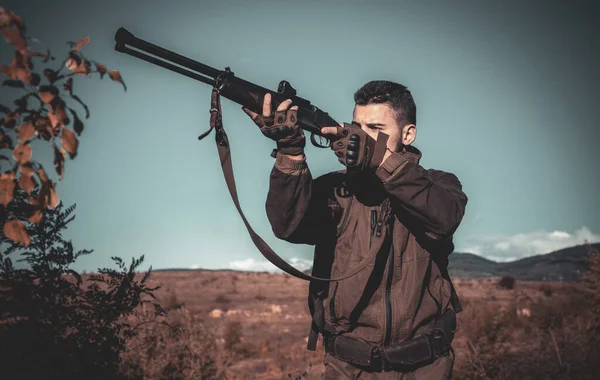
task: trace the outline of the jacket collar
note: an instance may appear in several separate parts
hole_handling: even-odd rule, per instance
[[[398,153],[402,155],[404,157],[409,161],[418,165],[422,156],[422,155],[421,151],[417,148],[411,145],[407,145],[409,146],[404,146],[403,150],[399,152]]]

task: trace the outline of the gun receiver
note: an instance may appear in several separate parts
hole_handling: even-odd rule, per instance
[[[220,95],[245,107],[258,114],[262,114],[263,98],[267,93],[271,94],[273,110],[286,99],[292,99],[292,105],[298,105],[298,119],[301,128],[311,133],[311,141],[315,146],[324,148],[329,147],[331,142],[330,137],[324,135],[320,132],[321,128],[328,126],[336,126],[340,124],[308,100],[296,95],[296,90],[285,80],[280,82],[277,91],[273,91],[237,77],[227,66],[224,71],[216,69],[136,37],[132,33],[121,27],[117,31],[115,35],[115,50],[141,59],[210,85],[219,90]],[[320,143],[316,141],[315,135],[319,136]],[[138,51],[126,46],[131,46]]]

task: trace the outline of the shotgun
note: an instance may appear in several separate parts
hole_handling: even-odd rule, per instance
[[[288,81],[282,80],[279,84],[277,91],[273,91],[235,76],[228,66],[223,70],[219,70],[166,49],[136,37],[122,26],[115,34],[115,50],[141,59],[186,76],[212,86],[218,90],[220,95],[258,114],[262,114],[263,99],[266,93],[271,94],[272,108],[275,109],[282,102],[287,99],[292,99],[292,105],[298,105],[298,119],[300,127],[311,134],[311,143],[315,146],[321,148],[331,148],[331,138],[323,135],[320,131],[323,127],[340,125],[329,114],[312,105],[310,101],[296,95],[296,91]]]

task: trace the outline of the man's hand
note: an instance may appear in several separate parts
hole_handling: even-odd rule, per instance
[[[371,137],[357,125],[344,123],[339,127],[326,127],[321,129],[321,133],[326,134],[333,135],[332,149],[340,162],[350,169],[362,171],[375,171],[380,165],[391,153],[387,153],[387,141],[389,136],[381,132],[378,133],[376,140]]]
[[[271,98],[270,94],[266,94],[263,101],[263,106],[262,115],[257,114],[244,107],[241,108],[245,113],[249,115],[254,122],[265,136],[277,142],[277,150],[283,154],[289,155],[293,158],[302,158],[304,152],[305,142],[305,137],[303,131],[298,124],[297,112],[298,108],[296,105],[288,109],[292,102],[292,99],[287,99],[278,106],[274,115],[271,114]]]

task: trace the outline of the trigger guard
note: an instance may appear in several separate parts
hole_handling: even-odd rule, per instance
[[[317,147],[318,148],[330,148],[331,146],[331,140],[330,142],[327,138],[326,141],[328,141],[328,143],[327,145],[323,145],[319,144],[316,140],[315,134],[313,133],[311,133],[310,140],[313,146]]]

